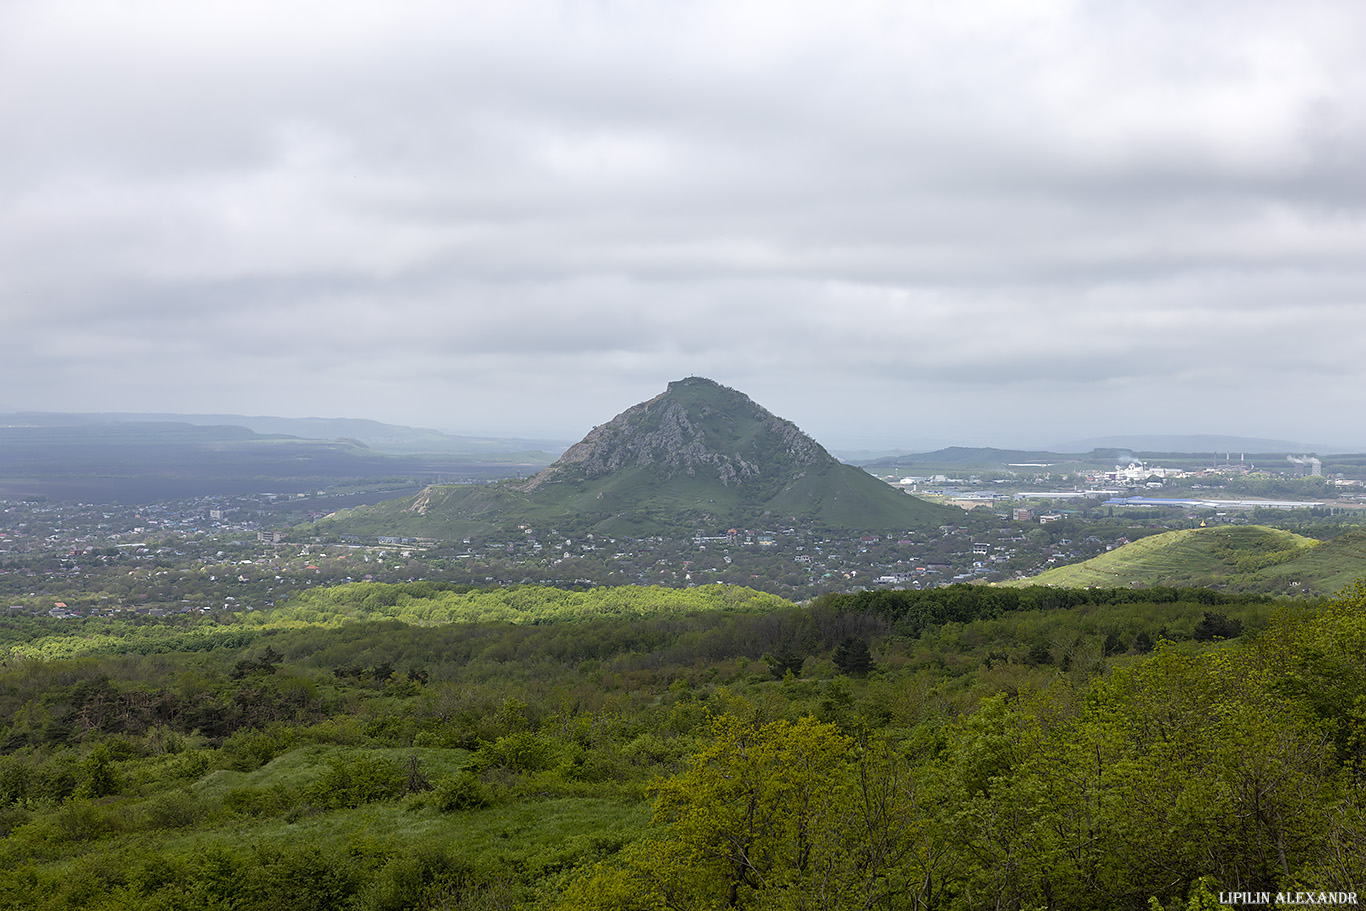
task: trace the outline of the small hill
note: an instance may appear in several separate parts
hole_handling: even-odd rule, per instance
[[[1052,569],[1032,578],[1011,584],[1067,587],[1196,586],[1286,594],[1332,594],[1366,574],[1366,533],[1350,533],[1325,542],[1265,526],[1238,526],[1176,530],[1147,537],[1086,561]]]
[[[1086,452],[1096,449],[1110,449],[1126,452],[1224,453],[1319,452],[1348,452],[1360,450],[1360,443],[1348,446],[1309,442],[1210,434],[1196,435],[1134,435],[1112,436],[1067,442],[1051,447],[1059,452]]]
[[[920,453],[905,453],[859,463],[871,470],[887,470],[898,469],[913,470],[928,466],[970,469],[999,468],[1014,463],[1048,462],[1053,463],[1078,460],[1079,456],[1046,451],[1028,450],[1010,450],[986,447],[970,447],[953,446],[930,452]]]
[[[357,533],[450,537],[482,533],[520,523],[568,522],[589,531],[635,535],[687,532],[731,524],[800,522],[850,530],[886,531],[938,525],[962,519],[957,511],[924,502],[899,491],[856,468],[841,463],[790,422],[772,414],[741,393],[704,378],[692,377],[670,383],[666,391],[625,411],[591,431],[557,461],[529,479],[478,486],[432,486],[417,497],[341,514],[325,522],[325,527]]]

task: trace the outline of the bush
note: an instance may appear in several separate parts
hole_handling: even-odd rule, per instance
[[[6,838],[16,828],[28,822],[32,815],[25,807],[13,804],[5,805],[0,803],[0,838]]]
[[[0,759],[0,806],[21,802],[27,798],[36,776],[29,764],[19,757],[11,756]]]
[[[224,742],[219,752],[226,768],[238,771],[254,771],[293,747],[297,738],[296,728],[275,724],[269,731],[238,730]]]
[[[105,809],[84,798],[74,797],[65,803],[52,818],[55,834],[59,841],[77,842],[98,839],[112,833],[115,828],[115,821]]]
[[[228,791],[223,798],[223,808],[232,813],[260,817],[282,816],[295,808],[297,794],[281,787],[260,788],[244,787]]]
[[[493,800],[486,785],[471,770],[465,770],[456,775],[443,779],[435,785],[434,796],[437,807],[444,812],[452,812],[479,808],[489,805]]]
[[[467,883],[468,873],[458,861],[439,849],[420,845],[413,853],[391,857],[360,897],[359,908],[363,911],[407,911],[414,908],[443,907],[433,901],[451,893],[456,893]]]
[[[191,889],[195,907],[252,909],[263,908],[287,908],[293,911],[329,911],[350,906],[360,886],[360,872],[352,858],[309,845],[289,846],[257,845],[248,852],[231,852],[219,846],[206,851],[199,862]]]
[[[472,761],[476,769],[500,768],[515,771],[535,771],[551,767],[557,759],[557,745],[529,732],[523,732],[500,737],[491,743],[481,744]]]
[[[97,798],[117,794],[125,785],[123,777],[115,767],[112,752],[107,744],[100,742],[80,764],[83,781],[75,793],[80,797]]]
[[[408,774],[406,769],[394,760],[362,755],[349,759],[339,757],[328,760],[328,770],[307,789],[308,796],[317,806],[330,809],[358,807],[370,803],[401,797],[408,791]]]
[[[204,814],[203,808],[195,796],[186,790],[177,790],[162,795],[147,802],[142,808],[144,823],[148,828],[158,829],[187,827],[197,822]]]

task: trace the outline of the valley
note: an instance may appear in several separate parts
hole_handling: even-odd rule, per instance
[[[60,459],[0,438],[9,487],[0,506],[0,909],[563,909],[660,907],[1009,909],[1203,909],[1226,889],[1352,891],[1366,881],[1362,789],[1366,547],[1353,458],[1323,460],[1330,477],[1248,472],[1171,454],[1130,478],[1102,452],[1061,465],[1054,454],[955,449],[865,470],[838,462],[816,442],[734,390],[688,377],[538,464],[517,452],[412,452],[434,438],[380,430],[408,452],[371,451],[371,442],[260,438],[273,427],[98,425],[93,438],[68,429]],[[89,484],[90,498],[64,496],[62,484]],[[153,499],[124,501],[142,483]]]

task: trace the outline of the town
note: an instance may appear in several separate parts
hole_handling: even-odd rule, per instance
[[[98,615],[145,616],[267,609],[305,588],[351,582],[437,581],[478,587],[541,584],[568,587],[632,584],[680,587],[721,583],[751,587],[801,601],[829,592],[876,588],[929,588],[956,583],[1013,581],[1096,556],[1153,533],[1199,525],[1256,523],[1300,528],[1318,523],[1354,526],[1364,519],[1362,480],[1350,469],[1324,478],[1318,460],[1290,463],[1279,471],[1254,470],[1235,456],[1219,467],[1175,469],[1134,461],[1114,469],[1060,472],[1057,465],[1020,465],[958,477],[887,475],[888,483],[924,498],[961,507],[961,523],[891,534],[859,534],[803,525],[679,529],[678,535],[632,538],[522,523],[500,534],[457,540],[319,533],[311,524],[337,503],[327,489],[308,494],[237,494],[125,506],[58,503],[36,498],[0,500],[0,597],[10,613],[70,618]]]

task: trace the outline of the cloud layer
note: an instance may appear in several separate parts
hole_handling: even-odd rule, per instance
[[[1029,443],[1122,432],[1223,433],[1356,442],[1366,326],[1366,68],[1358,49],[1366,8],[1339,2],[1028,3],[770,2],[308,3],[16,0],[0,8],[0,330],[8,341],[0,403],[22,409],[235,412],[366,417],[427,426],[572,438],[684,374],[704,374],[741,389],[831,445],[907,446],[939,441]]]

